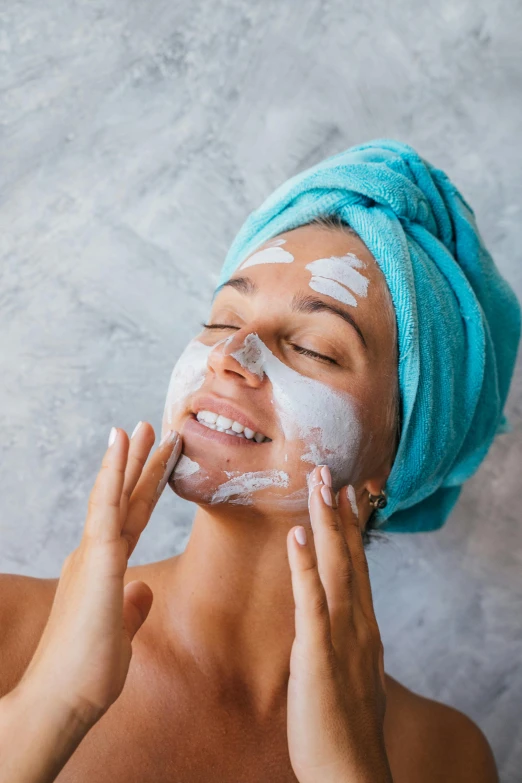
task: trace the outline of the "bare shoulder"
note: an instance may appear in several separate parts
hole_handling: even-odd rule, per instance
[[[387,675],[388,705],[385,723],[386,743],[394,781],[398,783],[408,783],[420,780],[428,783],[498,783],[498,774],[492,750],[483,732],[468,716],[454,708],[416,694]]]
[[[12,574],[0,574],[0,696],[10,691],[20,679],[28,664],[35,650],[49,616],[58,579],[43,579]]]

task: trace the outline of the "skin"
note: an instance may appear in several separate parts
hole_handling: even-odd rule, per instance
[[[193,481],[172,488],[200,503],[187,547],[181,555],[141,567],[125,567],[154,508],[156,491],[175,444],[160,446],[143,469],[155,438],[151,425],[143,423],[131,442],[121,429],[96,482],[82,543],[64,566],[60,582],[3,576],[2,589],[2,692],[10,695],[0,701],[0,739],[10,749],[9,732],[26,725],[28,708],[37,732],[52,700],[56,737],[72,715],[79,728],[62,749],[60,763],[77,747],[58,780],[205,780],[210,768],[219,781],[285,781],[376,780],[414,781],[497,781],[495,766],[485,738],[471,721],[455,710],[415,695],[385,674],[360,531],[369,516],[368,492],[379,493],[392,464],[393,418],[388,415],[397,371],[390,322],[386,320],[384,280],[372,258],[357,237],[316,227],[305,227],[283,234],[296,261],[291,264],[248,268],[260,291],[250,298],[227,286],[215,298],[211,318],[236,317],[234,340],[253,331],[299,371],[350,392],[360,406],[364,430],[355,485],[360,517],[354,517],[341,487],[337,509],[324,501],[319,484],[313,489],[309,513],[281,511],[278,493],[262,492],[252,507],[204,505]],[[183,433],[190,410],[190,400],[172,424],[182,435],[184,452],[199,462],[217,486],[222,478],[215,465],[224,461],[231,471],[272,469],[285,450],[269,405],[268,382],[261,383],[218,347],[211,356],[204,390],[228,398],[259,419],[273,443],[232,451]],[[306,263],[320,256],[353,252],[368,262],[369,294],[357,307],[356,318],[370,349],[369,357],[360,348],[355,330],[336,316],[316,312],[296,319],[288,304],[295,291],[307,289]],[[303,346],[327,354],[339,351],[340,369],[294,352],[295,329]],[[306,488],[306,473],[297,454],[290,455],[285,467],[296,487]],[[307,544],[300,548],[293,534],[297,526],[308,532]]]

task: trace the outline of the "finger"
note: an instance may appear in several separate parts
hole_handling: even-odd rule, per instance
[[[350,554],[353,570],[354,588],[358,595],[358,605],[362,610],[367,618],[376,622],[371,586],[369,568],[363,542],[362,531],[359,514],[356,494],[353,485],[349,485],[339,490],[338,501],[339,514],[345,534],[346,541]]]
[[[316,559],[309,540],[312,530],[301,526],[291,528],[287,536],[287,548],[291,574],[292,588],[295,605],[295,624],[296,640],[299,651],[312,669],[327,669],[332,659],[333,651],[330,630],[330,620],[325,592],[320,578]]]
[[[181,454],[182,444],[181,436],[176,431],[172,431],[166,438],[166,445],[167,449],[165,453],[167,458],[165,462],[160,462],[163,468],[163,472],[152,497],[153,508],[156,504],[170,478],[178,460]],[[171,450],[169,456],[169,449]]]
[[[84,528],[84,536],[102,541],[110,541],[120,537],[120,507],[129,443],[128,436],[124,430],[112,427],[109,439],[109,445],[103,458],[101,467],[89,497],[87,517]]]
[[[181,454],[182,440],[177,431],[170,431],[160,444],[143,471],[129,500],[127,515],[121,533],[129,540],[129,558],[136,545],[140,535],[148,522],[154,508]]]
[[[143,469],[155,440],[154,428],[147,422],[140,421],[134,430],[131,436],[122,495],[120,511],[121,511],[121,519],[123,524],[126,518],[130,497],[135,488]]]
[[[123,619],[125,628],[131,641],[136,633],[145,621],[151,609],[153,598],[153,593],[149,586],[140,580],[135,580],[126,584],[124,588]]]
[[[333,639],[348,628],[351,616],[353,600],[352,587],[353,573],[348,549],[340,521],[338,510],[333,507],[333,496],[330,472],[326,466],[319,466],[313,472],[310,483],[319,482],[313,487],[309,501],[310,517],[317,555],[319,575],[326,594],[332,628]]]

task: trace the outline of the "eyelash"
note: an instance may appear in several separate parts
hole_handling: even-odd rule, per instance
[[[289,344],[300,354],[328,362],[333,365],[338,365],[338,362],[329,357],[310,350],[293,343]],[[202,326],[207,329],[237,329],[240,327],[223,324],[211,324],[201,323]]]

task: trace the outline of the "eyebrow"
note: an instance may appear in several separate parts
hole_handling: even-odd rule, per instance
[[[259,289],[255,282],[251,278],[245,277],[239,277],[230,279],[216,288],[213,298],[225,287],[231,287],[246,295],[251,295],[257,293]]]
[[[335,315],[341,318],[355,329],[365,349],[369,350],[363,334],[357,323],[349,313],[340,307],[326,303],[322,300],[310,295],[299,294],[294,295],[291,307],[294,312],[306,313],[327,312]]]
[[[361,342],[365,349],[368,350],[367,343],[361,330],[352,316],[343,308],[327,303],[316,297],[300,293],[293,296],[291,308],[294,312],[309,313],[326,312],[340,317],[354,329],[358,335]],[[245,277],[239,277],[230,279],[218,287],[214,293],[214,298],[220,290],[226,287],[230,287],[245,295],[253,295],[257,293],[259,289],[255,282],[251,278]]]

